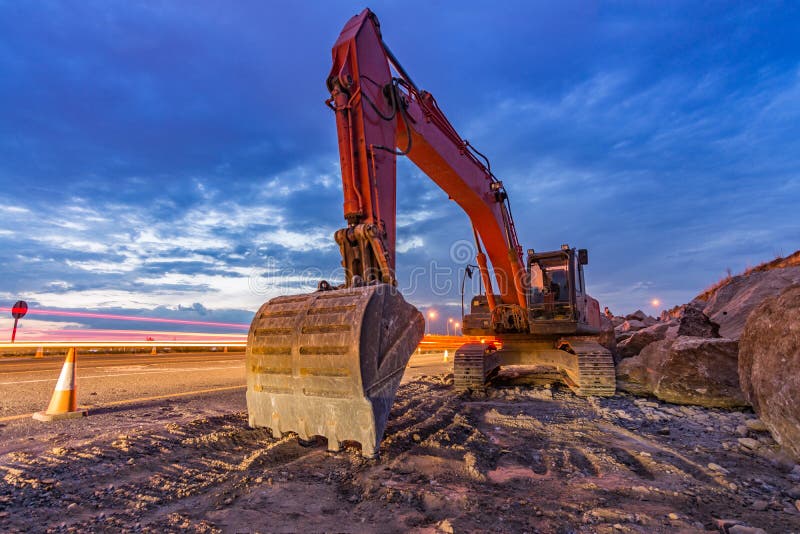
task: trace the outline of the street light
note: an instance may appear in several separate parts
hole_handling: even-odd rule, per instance
[[[460,327],[460,323],[459,322],[455,322],[454,325],[454,335],[458,335],[458,328]]]
[[[454,319],[449,317],[447,325],[447,334],[449,337],[450,333],[450,324],[454,323]]]
[[[432,321],[437,318],[437,313],[435,310],[431,309],[432,310],[429,310],[427,315],[430,320],[428,323],[428,333],[432,335]]]

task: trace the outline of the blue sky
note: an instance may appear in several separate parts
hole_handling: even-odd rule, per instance
[[[331,47],[344,23],[365,6],[352,2],[0,2],[0,250],[3,254],[0,307],[22,298],[39,307],[102,310],[135,314],[247,322],[260,303],[277,294],[300,291],[320,275],[330,277],[340,261],[331,234],[343,224],[334,117],[324,105]],[[660,298],[666,307],[686,301],[723,275],[798,249],[800,189],[800,12],[796,3],[670,2],[657,3],[435,2],[373,2],[385,39],[419,86],[432,92],[460,133],[491,158],[493,170],[507,185],[523,247],[544,250],[566,243],[591,250],[586,279],[591,293],[615,311],[646,309],[651,298]],[[459,315],[459,264],[451,258],[471,235],[466,215],[408,161],[398,162],[398,275],[409,299],[420,307],[437,306],[446,317]]]

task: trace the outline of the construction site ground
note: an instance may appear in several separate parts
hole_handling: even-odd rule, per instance
[[[673,532],[718,531],[719,520],[734,520],[772,532],[800,532],[800,515],[790,494],[800,483],[800,467],[779,452],[766,433],[751,435],[753,450],[741,444],[736,429],[754,417],[751,413],[677,406],[626,396],[587,399],[574,397],[568,390],[513,369],[500,375],[498,386],[487,395],[455,394],[447,363],[411,367],[400,388],[377,460],[364,460],[354,444],[337,453],[328,453],[323,439],[302,443],[292,434],[275,440],[266,429],[248,429],[243,388],[106,407],[85,418],[45,424],[25,418],[0,423],[0,531],[289,532]]]

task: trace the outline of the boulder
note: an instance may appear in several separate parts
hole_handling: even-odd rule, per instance
[[[637,356],[625,359],[617,366],[617,388],[639,395],[652,395],[664,401],[679,404],[692,404],[709,407],[731,407],[746,406],[747,402],[739,387],[737,354],[738,341],[721,338],[712,339],[683,336],[673,339],[665,339],[648,344]]]
[[[679,320],[678,336],[687,336],[707,338],[719,338],[719,325],[709,320],[702,310],[694,306],[688,305],[684,308]]]
[[[637,310],[636,312],[626,315],[625,318],[627,320],[635,320],[642,321],[648,316],[641,310]]]
[[[631,335],[620,341],[617,346],[617,350],[620,359],[628,358],[638,355],[648,344],[667,338],[675,338],[678,334],[678,324],[675,320],[670,323],[659,323],[641,330],[635,332]]]
[[[747,406],[748,402],[740,389],[738,369],[738,341],[721,338],[703,338],[684,336],[679,336],[671,345],[667,358],[661,367],[661,374],[654,390],[654,395],[661,400],[677,404],[693,404],[708,407],[729,408]]]
[[[776,295],[789,286],[800,283],[800,266],[758,271],[732,277],[729,282],[712,293],[703,311],[710,320],[720,325],[719,334],[723,337],[739,340],[748,316],[764,299]]]
[[[743,392],[775,440],[800,461],[800,284],[789,287],[776,296],[766,299],[752,312],[747,320],[741,336],[739,363],[739,376]]]
[[[654,326],[652,325],[658,324],[659,320],[655,318],[650,316],[646,316],[642,321],[645,325],[647,327]]]
[[[646,325],[641,321],[634,319],[629,319],[615,329],[618,333],[627,332],[637,331],[646,328]]]
[[[661,368],[666,360],[673,340],[664,340],[649,343],[637,356],[622,360],[616,368],[617,389],[638,395],[653,395],[655,387],[661,374]]]
[[[601,316],[601,322],[600,333],[598,336],[598,342],[612,353],[612,355],[616,355],[617,350],[616,341],[616,337],[614,327],[610,319],[604,316]]]

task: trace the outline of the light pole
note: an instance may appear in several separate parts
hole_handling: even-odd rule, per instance
[[[454,323],[454,319],[453,318],[449,318],[447,324],[447,334],[449,337],[450,333],[450,325]]]
[[[458,328],[460,327],[460,323],[459,322],[455,322],[454,325],[454,335],[458,335]]]
[[[432,335],[432,324],[433,320],[437,318],[437,313],[434,309],[430,309],[427,314],[429,319],[428,324],[428,333]]]

